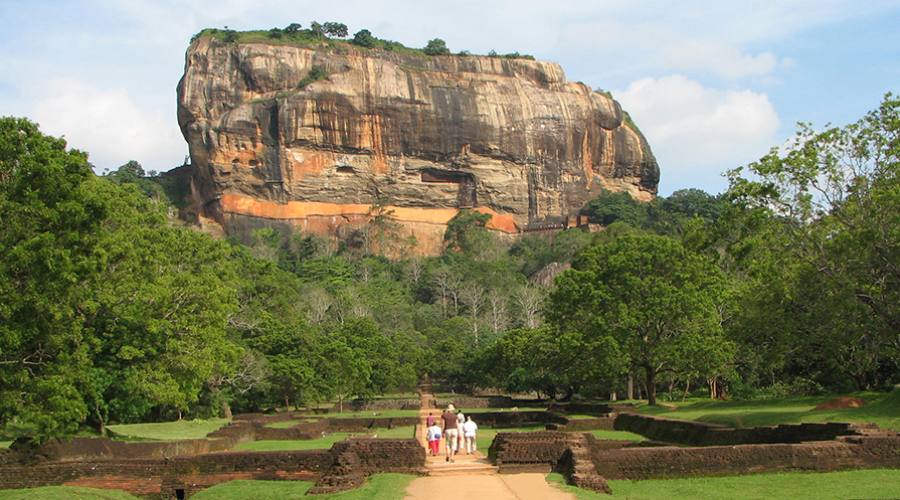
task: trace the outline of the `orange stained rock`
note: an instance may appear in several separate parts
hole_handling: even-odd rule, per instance
[[[290,201],[286,203],[279,203],[255,198],[235,193],[225,193],[219,201],[222,212],[271,219],[283,220],[302,219],[311,217],[332,216],[347,218],[365,217],[370,213],[371,204],[345,204],[305,201]],[[384,210],[392,212],[391,219],[401,222],[437,224],[445,225],[460,211],[455,208],[434,208],[386,206]],[[499,214],[488,207],[476,207],[475,211],[492,215],[491,221],[487,224],[488,228],[509,233],[518,232],[518,228],[512,216],[508,214]]]

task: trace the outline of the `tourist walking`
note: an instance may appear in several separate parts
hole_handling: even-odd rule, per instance
[[[465,441],[466,454],[471,454],[477,452],[476,435],[478,427],[476,423],[472,419],[470,415],[463,425],[463,430]]]
[[[429,428],[435,424],[435,418],[432,412],[429,412],[429,413],[426,419],[426,427],[430,427]]]
[[[430,452],[432,456],[437,456],[440,452],[440,441],[442,436],[442,432],[440,427],[436,423],[432,421],[432,423],[427,429],[427,439],[429,447]]]
[[[465,416],[460,409],[457,413],[457,429],[458,439],[457,448],[460,452],[463,448],[465,443],[464,432],[463,428],[465,421]]]
[[[443,425],[443,433],[446,443],[446,461],[451,462],[455,461],[453,457],[458,450],[457,414],[455,412],[455,408],[451,403],[444,412],[441,417]]]

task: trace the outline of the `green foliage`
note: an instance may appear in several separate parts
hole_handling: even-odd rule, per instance
[[[351,42],[355,45],[363,47],[370,48],[374,47],[376,43],[376,38],[372,35],[370,31],[366,29],[363,29],[354,34],[354,36]]]
[[[615,192],[603,191],[599,196],[590,202],[581,211],[590,217],[591,222],[597,223],[607,226],[615,222],[623,222],[637,228],[645,226],[648,218],[647,206],[639,202],[626,192]]]
[[[447,47],[445,41],[439,38],[435,38],[428,41],[427,45],[424,47],[423,52],[427,55],[433,56],[438,55],[449,55],[450,51]]]
[[[331,36],[341,38],[347,37],[349,32],[347,27],[345,24],[336,22],[325,22],[323,26],[323,30],[325,34]]]
[[[303,77],[297,85],[297,89],[303,89],[310,84],[316,81],[324,80],[328,78],[328,72],[323,66],[313,65],[309,71],[306,76]]]
[[[589,248],[574,260],[573,268],[558,277],[556,287],[550,297],[549,319],[563,331],[582,332],[587,340],[604,341],[606,352],[614,353],[620,348],[633,365],[644,370],[651,404],[655,404],[656,376],[666,371],[713,376],[720,375],[732,356],[733,346],[723,335],[718,309],[723,278],[718,269],[703,257],[689,252],[677,241],[657,235],[626,234],[607,243]]]
[[[447,247],[453,251],[474,256],[480,256],[489,250],[493,245],[491,234],[487,231],[486,226],[493,216],[473,210],[460,210],[448,223],[444,238]]]

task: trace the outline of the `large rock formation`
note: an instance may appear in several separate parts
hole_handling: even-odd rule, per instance
[[[218,221],[230,234],[242,235],[255,226],[281,224],[320,234],[338,236],[369,227],[377,214],[382,226],[399,233],[387,239],[398,242],[415,235],[414,251],[427,254],[439,253],[446,224],[461,208],[471,208],[493,215],[488,227],[507,234],[564,226],[600,189],[625,190],[643,201],[655,195],[659,175],[658,166],[645,140],[612,98],[579,83],[568,82],[558,64],[524,59],[471,56],[433,56],[358,48],[347,43],[307,47],[258,43],[227,43],[204,35],[193,42],[187,52],[184,76],[178,86],[178,119],[191,153],[193,194],[197,216]]]

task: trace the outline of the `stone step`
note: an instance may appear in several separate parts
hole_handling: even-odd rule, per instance
[[[498,473],[498,468],[489,464],[475,463],[449,463],[445,465],[431,465],[428,469],[428,476],[465,475],[490,475]]]

